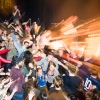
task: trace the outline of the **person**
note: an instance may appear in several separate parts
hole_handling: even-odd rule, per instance
[[[37,100],[37,98],[40,94],[40,90],[38,88],[37,90],[36,83],[37,82],[33,81],[32,77],[31,79],[28,80],[24,85],[24,100],[35,100],[36,99]],[[30,97],[31,95],[31,99]]]
[[[54,62],[50,61],[48,65],[47,72],[47,86],[48,90],[49,90],[53,89],[54,85],[53,86],[53,81],[54,77],[58,76],[59,74],[58,69],[57,71],[56,64]]]
[[[41,91],[44,90],[45,90],[46,82],[46,73],[43,73],[41,66],[38,66],[37,71],[37,75],[38,83],[38,87]]]
[[[16,92],[13,97],[13,100],[23,100],[24,92],[23,87],[25,83],[24,75],[20,69],[19,68],[19,63],[14,66],[16,67],[12,67],[10,72],[10,76],[13,81],[14,81],[10,86],[10,91],[12,92],[15,86],[18,86],[18,90]],[[16,73],[16,74],[15,75],[15,73]]]
[[[55,87],[55,90],[53,90],[49,91],[48,96],[49,94],[49,99],[52,100],[70,100],[70,99],[65,92],[62,91],[63,83],[63,81],[60,76],[56,76],[53,80],[53,83]]]
[[[30,29],[30,33],[34,40],[35,38],[36,40],[36,36],[37,37],[40,30],[41,26],[38,26],[36,22],[33,22],[33,24]]]
[[[17,6],[14,6],[13,16],[13,20],[15,23],[15,20],[19,20],[21,17],[20,11]]]
[[[37,100],[49,100],[48,94],[44,91],[42,91],[38,97]]]
[[[11,36],[14,43],[14,45],[16,48],[18,52],[18,59],[25,50],[26,52],[28,45],[29,47],[29,42],[28,41],[24,41],[23,43],[23,47],[19,42],[19,41],[14,33],[11,33]]]
[[[96,89],[94,89],[91,91],[86,92],[86,100],[100,100],[100,91]]]

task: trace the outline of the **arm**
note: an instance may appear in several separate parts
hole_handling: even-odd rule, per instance
[[[68,51],[66,52],[70,53],[70,50],[67,45],[63,42],[63,47]]]
[[[5,50],[0,50],[0,54],[8,53],[10,50],[8,49],[3,49]]]
[[[14,45],[19,53],[22,48],[21,44],[19,43],[17,38],[16,37],[14,33],[11,33],[11,36],[14,43]]]
[[[68,70],[67,66],[66,66],[59,61],[58,62],[59,66],[60,65],[67,70]]]
[[[18,10],[17,9],[14,13],[13,11],[13,16],[15,16],[17,14]]]
[[[17,9],[14,13],[13,11],[13,16],[17,16],[16,15],[18,11],[19,16],[21,16],[20,12],[21,11]]]
[[[11,63],[11,60],[7,60],[3,58],[0,56],[0,61],[6,63]]]
[[[18,89],[19,88],[15,86],[15,89],[14,87],[13,91],[10,96],[6,96],[5,99],[6,100],[11,100],[15,93]]]

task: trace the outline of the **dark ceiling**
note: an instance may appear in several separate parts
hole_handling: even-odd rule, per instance
[[[69,16],[74,15],[78,16],[79,20],[84,20],[96,17],[100,15],[100,0],[16,0],[16,4],[19,8],[21,12],[22,15],[25,11],[25,15],[23,16],[23,20],[25,21],[29,19],[30,18],[33,20],[31,21],[35,21],[39,18],[42,24],[43,24],[47,27],[52,23],[57,23],[64,19],[68,18]]]

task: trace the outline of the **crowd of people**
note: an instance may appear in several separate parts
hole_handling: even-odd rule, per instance
[[[47,43],[48,45],[49,39],[50,38],[45,38],[50,35],[50,32],[48,31],[41,32],[41,26],[40,26],[35,22],[30,26],[28,26],[28,22],[22,23],[19,20],[21,16],[19,9],[15,5],[13,15],[13,22],[9,24],[7,21],[3,22],[0,26],[0,100],[100,100],[100,71],[98,70],[90,70],[90,67],[84,64],[84,60],[87,62],[92,63],[94,61],[93,58],[85,56],[85,57],[77,55],[77,53],[73,50],[69,48],[68,47],[64,42],[62,44],[64,48],[64,51],[61,47],[56,51],[48,48]]]

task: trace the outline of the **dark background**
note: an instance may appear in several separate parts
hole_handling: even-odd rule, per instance
[[[26,21],[30,18],[31,18],[33,23],[33,21],[37,21],[39,19],[42,25],[43,25],[47,28],[53,23],[57,23],[64,19],[66,19],[72,15],[78,16],[79,20],[81,21],[85,21],[85,20],[97,17],[100,15],[100,0],[15,0],[16,5],[17,5],[21,12],[22,15],[25,11],[25,13],[23,17],[22,21]],[[2,14],[0,15],[2,20],[2,17],[6,19],[8,19],[12,16],[10,12],[9,16],[5,16]]]

